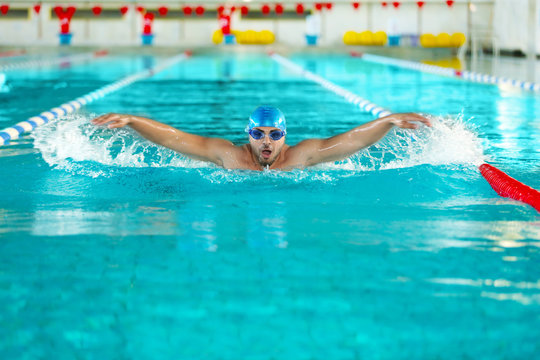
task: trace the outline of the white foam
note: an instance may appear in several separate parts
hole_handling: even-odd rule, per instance
[[[79,164],[88,161],[112,167],[165,167],[215,169],[215,171],[200,171],[202,177],[216,183],[244,181],[248,178],[253,178],[253,171],[230,170],[221,169],[209,163],[193,160],[143,139],[130,128],[112,129],[95,126],[89,122],[94,116],[68,115],[35,129],[33,133],[34,145],[41,153],[45,161],[52,166],[78,172],[84,168],[84,173],[95,177],[107,175],[107,169],[99,168],[95,171]],[[313,180],[327,182],[362,171],[393,169],[411,167],[425,164],[436,165],[466,165],[477,166],[485,161],[480,139],[464,120],[459,116],[454,118],[450,117],[430,117],[433,127],[422,126],[416,130],[395,129],[381,141],[373,146],[360,152],[341,162],[319,164],[307,170],[297,170],[289,172],[271,171],[257,172],[258,176],[285,178],[295,181]]]
[[[62,117],[38,128],[32,134],[34,141],[34,145],[41,153],[45,161],[51,166],[62,167],[69,166],[72,161],[77,162],[90,161],[109,166],[124,167],[183,167],[187,168],[198,167],[208,167],[207,163],[189,159],[173,151],[151,143],[137,135],[133,130],[126,128],[111,130],[105,127],[94,126],[89,121],[94,117],[74,114]]]
[[[378,170],[404,168],[427,164],[432,165],[464,165],[477,166],[486,161],[480,138],[463,119],[462,115],[455,117],[442,117],[428,116],[433,127],[422,126],[416,130],[395,129],[381,141],[368,149],[357,154],[353,158],[359,165],[367,162],[369,165],[363,167],[364,170]]]

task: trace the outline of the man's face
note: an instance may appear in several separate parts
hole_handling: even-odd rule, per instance
[[[258,139],[254,139],[250,134],[249,137],[250,145],[253,153],[261,166],[268,166],[272,164],[276,159],[280,153],[283,146],[285,142],[285,135],[278,140],[272,140],[269,135],[271,132],[276,131],[280,132],[281,130],[277,128],[273,127],[257,127],[252,130],[258,130],[264,133],[264,137]]]

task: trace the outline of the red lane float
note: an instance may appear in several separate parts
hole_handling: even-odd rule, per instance
[[[94,54],[95,57],[99,57],[108,55],[108,50],[97,50],[99,51],[95,51]]]
[[[514,179],[502,171],[489,164],[483,164],[479,166],[480,172],[495,191],[501,196],[506,197],[529,204],[538,211],[540,212],[540,192]]]
[[[0,57],[9,57],[18,56],[22,55],[26,53],[26,50],[10,50],[6,51],[0,52]]]

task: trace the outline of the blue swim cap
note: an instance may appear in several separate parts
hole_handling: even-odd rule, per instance
[[[246,128],[246,132],[256,127],[275,127],[280,129],[286,134],[286,126],[285,117],[283,113],[278,108],[271,106],[260,106],[256,108],[250,116],[248,125]]]

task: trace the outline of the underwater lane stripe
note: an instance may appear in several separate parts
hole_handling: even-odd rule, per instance
[[[536,210],[540,212],[540,193],[536,190],[514,179],[500,170],[488,164],[483,164],[479,166],[480,172],[488,182],[499,195],[523,202],[533,206]],[[343,91],[340,95],[348,98],[350,93],[355,96],[354,100],[350,101],[365,111],[369,112],[378,117],[386,116],[391,114],[390,110],[385,109],[355,95],[340,87]],[[319,83],[331,84],[330,82],[305,70],[298,65],[287,59],[279,55],[273,53],[269,55],[279,63]],[[307,73],[311,74],[310,77],[306,76]],[[334,89],[330,90],[337,93]]]
[[[26,52],[26,50],[22,49],[16,49],[12,50],[9,50],[1,52],[0,53],[0,57],[14,57],[24,55]]]
[[[345,98],[349,102],[361,109],[361,110],[379,117],[390,115],[390,111],[370,102],[351,92],[305,69],[286,58],[276,53],[268,54],[277,62],[287,68],[302,75],[304,77],[317,83],[323,87]]]
[[[540,212],[540,192],[514,179],[494,166],[487,164],[482,164],[479,168],[482,175],[494,190],[501,196],[511,198],[515,200],[523,202],[531,206]]]
[[[496,85],[500,85],[516,87],[527,91],[540,92],[540,84],[535,83],[491,75],[478,73],[465,70],[458,70],[432,65],[398,59],[363,53],[351,52],[351,56],[357,57],[368,62],[389,65],[418,71],[431,73],[444,76],[455,77],[473,82],[475,82]]]
[[[68,62],[76,62],[99,57],[104,56],[108,54],[108,50],[101,50],[87,53],[72,55],[65,56],[58,58],[39,60],[31,60],[12,63],[0,66],[0,72],[10,71],[16,69],[27,68],[52,65],[61,64]]]
[[[41,113],[13,126],[0,131],[0,146],[5,144],[14,139],[18,138],[20,134],[33,130],[37,126],[48,122],[56,118],[73,112],[79,109],[79,108],[112,92],[120,89],[138,80],[152,76],[161,71],[187,58],[190,53],[186,52],[172,57],[164,61],[153,68],[144,70],[138,73],[130,75],[122,79],[94,91],[84,96]],[[108,89],[105,91],[102,89]]]

